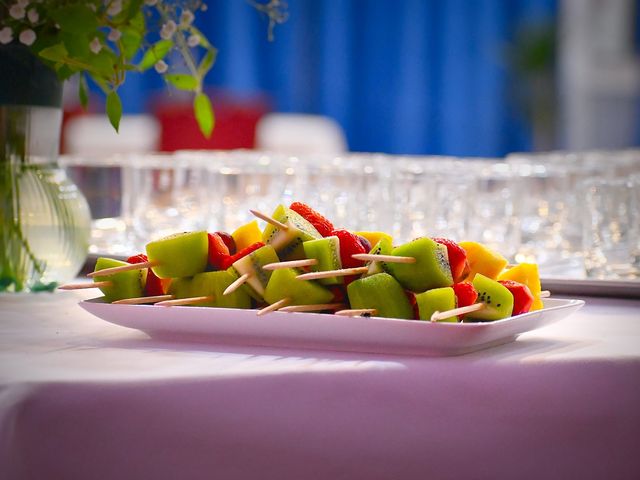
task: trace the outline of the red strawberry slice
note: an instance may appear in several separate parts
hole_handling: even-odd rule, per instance
[[[465,281],[453,285],[454,292],[456,296],[457,302],[457,307],[462,307],[474,304],[477,301],[478,293],[472,283]]]
[[[263,242],[257,242],[250,245],[234,255],[228,257],[223,260],[222,265],[222,269],[227,270],[233,263],[265,245]]]
[[[226,259],[230,258],[230,252],[222,237],[217,233],[208,233],[208,263],[216,270],[220,270],[225,269],[223,265]]]
[[[514,298],[514,304],[512,312],[512,317],[520,314],[529,312],[534,301],[534,297],[529,288],[524,284],[510,280],[502,280],[498,282],[506,287],[512,294]]]
[[[234,238],[229,233],[221,231],[217,231],[216,234],[220,236],[220,237],[227,247],[230,255],[235,255],[233,254],[237,253],[236,244]]]
[[[293,202],[289,208],[297,213],[312,224],[320,234],[324,237],[332,235],[332,232],[334,228],[333,224],[325,217],[309,206],[301,202]]]
[[[413,311],[413,319],[416,320],[420,318],[419,309],[419,308],[415,294],[411,291],[405,290],[405,294],[407,297],[409,301]]]
[[[358,236],[344,229],[337,230],[333,230],[330,235],[338,237],[340,244],[340,256],[342,268],[351,268],[363,266],[365,262],[357,259],[353,259],[351,255],[362,253],[368,253],[360,241]],[[345,286],[359,277],[355,275],[344,277]]]
[[[449,261],[454,283],[462,281],[468,274],[469,270],[469,266],[466,253],[464,249],[454,241],[445,238],[433,237],[432,240],[447,247],[447,250]]]
[[[145,296],[151,296],[164,295],[166,292],[166,290],[161,279],[157,277],[150,267],[147,272],[146,281],[144,291]],[[143,254],[138,254],[128,258],[126,261],[132,264],[143,263],[148,261],[147,255]]]

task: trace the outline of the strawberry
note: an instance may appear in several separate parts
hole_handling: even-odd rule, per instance
[[[450,267],[454,283],[461,282],[467,275],[469,271],[469,266],[465,250],[458,244],[450,239],[434,237],[431,239],[438,243],[446,246],[449,260]]]
[[[314,226],[319,233],[324,237],[332,235],[332,232],[334,228],[333,224],[325,217],[309,206],[301,202],[293,202],[289,208],[297,213]]]
[[[256,242],[237,253],[235,255],[224,258],[222,262],[222,269],[227,270],[233,263],[265,245],[263,242]]]
[[[456,296],[457,302],[457,307],[461,307],[471,305],[475,303],[478,297],[478,293],[472,283],[465,281],[453,285],[454,292]]]
[[[514,303],[512,313],[512,317],[520,314],[529,312],[534,301],[534,297],[529,288],[524,284],[511,280],[499,280],[499,283],[506,287],[512,294],[514,298]]]
[[[225,260],[231,257],[229,250],[222,237],[217,233],[208,233],[208,263],[216,270],[226,269],[222,266]]]
[[[364,261],[353,259],[351,255],[362,253],[367,253],[358,236],[344,229],[330,231],[330,235],[338,237],[340,242],[340,255],[342,266],[342,268],[349,268],[358,267],[364,265]]]
[[[227,247],[230,255],[233,255],[238,252],[236,252],[236,244],[234,239],[231,234],[221,231],[217,231],[216,234],[220,236],[220,237]]]
[[[164,288],[163,281],[155,275],[155,274],[150,267],[147,272],[146,281],[144,288],[144,292],[145,296],[150,296],[163,295],[166,293],[166,289]],[[138,254],[128,258],[126,262],[134,264],[147,262],[148,260],[147,256],[143,254]]]
[[[412,308],[413,312],[413,319],[420,319],[419,306],[418,306],[416,297],[414,293],[410,291],[406,290],[405,289],[405,294],[407,297]]]
[[[330,231],[330,235],[339,237],[340,246],[340,255],[342,268],[350,268],[363,266],[365,262],[351,258],[353,254],[367,253],[358,236],[344,229]],[[354,275],[350,276],[344,277],[345,285],[347,285],[358,277]]]

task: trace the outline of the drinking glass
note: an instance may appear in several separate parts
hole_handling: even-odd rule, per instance
[[[174,233],[206,229],[209,216],[208,172],[201,160],[197,158],[180,158],[171,154],[133,154],[126,157],[123,168],[123,209],[133,245],[139,251],[148,242]]]
[[[587,276],[593,278],[603,278],[626,279],[639,277],[640,267],[640,176],[633,176],[628,179],[606,179],[596,178],[587,180],[581,185],[584,196],[584,210],[582,215],[584,232],[584,263]]]

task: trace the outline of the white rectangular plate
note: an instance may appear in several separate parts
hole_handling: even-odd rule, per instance
[[[195,340],[201,342],[270,346],[294,348],[410,355],[439,356],[464,354],[513,341],[518,335],[547,325],[566,317],[585,305],[582,300],[544,299],[544,309],[498,321],[485,323],[441,323],[372,317],[345,317],[328,314],[275,312],[258,317],[255,310],[228,309],[190,306],[165,307],[149,305],[115,305],[104,302],[99,298],[80,302],[82,308],[105,321],[143,331],[152,337],[171,340]]]

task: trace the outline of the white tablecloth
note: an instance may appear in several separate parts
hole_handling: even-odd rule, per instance
[[[585,308],[559,323],[523,335],[513,343],[458,357],[426,358],[164,342],[150,339],[143,333],[106,323],[78,308],[77,303],[87,292],[0,296],[0,479],[144,479],[396,479],[527,478],[640,479],[640,300],[587,299]]]

